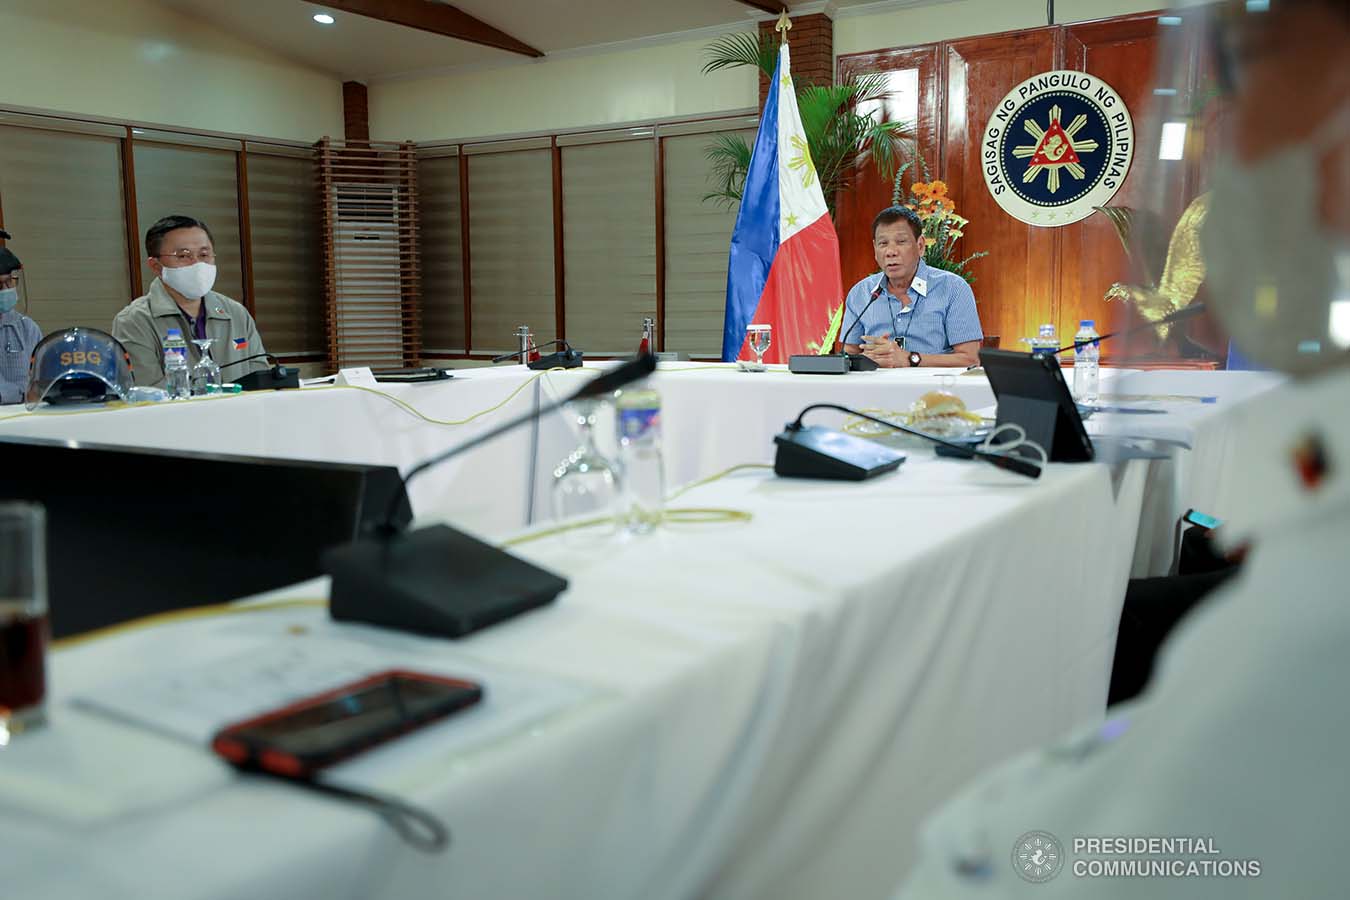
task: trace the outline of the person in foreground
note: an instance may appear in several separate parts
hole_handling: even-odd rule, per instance
[[[42,338],[42,330],[32,319],[17,309],[22,266],[20,260],[6,246],[0,249],[0,404],[20,403],[23,399],[27,385],[30,359],[34,348]],[[10,239],[8,232],[0,231],[0,238]]]
[[[162,387],[165,380],[163,343],[169,329],[178,328],[187,344],[189,365],[195,365],[201,354],[192,339],[213,339],[210,351],[227,381],[268,367],[264,359],[242,360],[266,352],[252,316],[242,304],[213,290],[217,270],[212,236],[205,223],[190,217],[175,215],[160,219],[146,232],[145,245],[148,266],[156,275],[146,295],[136,299],[117,313],[112,326],[113,336],[123,343],[130,354],[136,385]]]
[[[1025,897],[1164,898],[1346,897],[1343,820],[1350,801],[1346,756],[1350,740],[1350,652],[1350,415],[1350,104],[1350,5],[1343,0],[1271,0],[1178,10],[1174,41],[1211,36],[1218,68],[1236,107],[1221,159],[1211,174],[1212,206],[1201,241],[1214,278],[1209,304],[1242,351],[1261,365],[1292,374],[1291,382],[1233,411],[1237,478],[1245,486],[1227,513],[1227,543],[1250,545],[1242,571],[1183,622],[1165,645],[1158,673],[1146,693],[1107,720],[1052,747],[1023,756],[979,778],[928,821],[921,836],[920,860],[900,894],[905,898]],[[1194,57],[1160,46],[1163,62]]]
[[[882,367],[968,367],[977,364],[983,336],[971,288],[961,276],[928,266],[923,260],[925,245],[920,217],[910,209],[896,205],[881,211],[873,221],[873,252],[881,272],[862,279],[847,293],[842,323],[849,331],[841,336],[847,354],[863,353]]]

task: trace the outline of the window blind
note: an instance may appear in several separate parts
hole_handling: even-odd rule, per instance
[[[595,355],[615,355],[635,352],[640,340],[642,317],[656,315],[656,273],[654,143],[648,139],[569,146],[562,150],[562,187],[566,334],[569,342]]]
[[[258,327],[268,351],[281,355],[322,356],[325,352],[323,279],[320,219],[315,161],[311,155],[274,155],[250,151],[247,156],[247,176],[255,313]]]
[[[423,327],[424,355],[448,355],[464,353],[466,349],[463,286],[459,157],[452,155],[420,159],[418,165],[421,241],[423,272]]]
[[[552,167],[549,149],[535,149],[473,155],[468,159],[473,348],[476,353],[501,353],[516,349],[512,336],[517,326],[528,324],[539,341],[552,340],[556,329],[552,208]]]
[[[136,141],[133,148],[138,226],[141,232],[136,241],[143,251],[144,234],[157,220],[169,215],[191,216],[204,222],[211,231],[216,254],[217,278],[213,289],[241,303],[247,303],[243,286],[243,264],[240,254],[237,154],[229,150]],[[142,259],[144,284],[147,288],[155,276]]]
[[[131,300],[119,139],[60,131],[0,125],[0,200],[5,228],[15,236],[8,245],[24,264],[23,278],[31,316],[46,333],[77,324],[109,331],[115,313]]]
[[[664,138],[665,222],[665,349],[686,352],[693,356],[719,357],[721,352],[729,245],[736,218],[736,207],[701,199],[714,187],[709,178],[712,168],[705,153],[713,138],[708,134],[693,134]],[[755,131],[747,130],[737,132],[753,145]]]

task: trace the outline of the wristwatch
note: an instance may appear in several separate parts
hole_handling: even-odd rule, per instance
[[[909,363],[911,367],[917,367],[920,365],[922,357],[918,352],[911,351],[908,356]]]

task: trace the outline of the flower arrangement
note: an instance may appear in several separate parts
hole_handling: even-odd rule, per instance
[[[895,176],[892,200],[892,205],[902,205],[916,212],[923,223],[922,234],[925,242],[924,261],[930,266],[958,274],[970,284],[975,280],[968,267],[973,260],[989,255],[987,251],[975,252],[961,260],[955,256],[955,246],[964,233],[964,228],[970,221],[957,214],[955,203],[947,194],[947,185],[942,180],[929,180],[929,173],[921,156],[902,165]],[[912,166],[925,180],[912,182],[907,198],[902,187],[902,177]]]

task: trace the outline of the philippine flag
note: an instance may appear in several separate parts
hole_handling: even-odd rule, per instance
[[[722,360],[753,357],[746,344],[746,327],[752,323],[772,325],[772,340],[764,361],[786,363],[790,355],[813,352],[807,345],[824,337],[842,293],[838,241],[808,149],[791,78],[788,44],[782,43],[777,69],[766,101],[745,184],[730,249]]]

